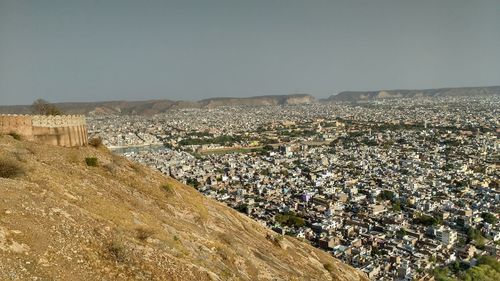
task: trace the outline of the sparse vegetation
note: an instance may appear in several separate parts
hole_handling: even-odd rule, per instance
[[[116,175],[118,168],[118,166],[113,162],[109,162],[111,163],[107,163],[103,165],[102,165],[107,171],[113,175]]]
[[[377,199],[382,201],[385,200],[390,200],[392,202],[394,200],[395,196],[394,192],[389,190],[383,190],[377,197]]]
[[[332,272],[334,269],[334,265],[331,263],[326,263],[322,265],[325,267],[324,268],[329,272]]]
[[[20,134],[14,132],[10,132],[8,135],[12,136],[15,140],[20,140],[22,139],[21,135],[18,135]]]
[[[174,193],[174,189],[173,185],[169,183],[166,183],[160,186],[160,187],[166,194],[170,195]]]
[[[124,262],[126,258],[125,246],[124,246],[123,242],[117,240],[113,240],[112,242],[108,244],[107,248],[108,252],[113,259],[118,262]]]
[[[191,186],[195,188],[197,188],[201,185],[200,184],[196,178],[189,178],[188,180],[187,178],[186,184]]]
[[[5,178],[12,178],[21,175],[24,171],[22,167],[14,161],[13,160],[5,159],[0,159],[0,177]]]
[[[473,227],[469,227],[466,231],[467,237],[468,242],[474,241],[476,246],[476,247],[480,248],[484,246],[486,238],[485,240],[485,238],[480,231]]]
[[[492,224],[496,224],[498,221],[497,217],[491,213],[485,212],[484,211],[481,215],[485,222]]]
[[[98,166],[98,159],[95,157],[87,157],[86,159],[85,157],[85,161],[87,165],[87,166],[96,167]]]
[[[91,138],[88,143],[92,146],[97,148],[102,146],[103,144],[102,138],[100,137],[93,137],[95,138]]]
[[[142,241],[148,240],[146,239],[150,237],[153,235],[153,231],[150,229],[143,227],[138,227],[136,230],[137,233],[136,238]]]
[[[297,215],[293,212],[287,212],[285,213],[276,215],[276,219],[275,217],[276,222],[280,223],[281,225],[288,226],[300,227],[305,225],[305,220]]]
[[[130,162],[129,164],[129,168],[130,167],[137,173],[143,174],[141,173],[143,173],[142,168],[143,167],[139,164],[134,162]]]
[[[440,224],[442,224],[442,219],[438,217],[433,217],[428,215],[422,214],[413,219],[413,223],[418,224],[420,224],[426,226],[434,226]]]
[[[280,235],[274,234],[271,241],[265,238],[266,229],[260,225],[222,205],[204,197],[196,191],[141,165],[137,165],[142,173],[136,173],[127,159],[112,154],[104,150],[95,150],[90,147],[70,149],[25,142],[15,142],[9,136],[0,146],[0,159],[7,159],[30,173],[19,181],[3,180],[1,189],[9,199],[1,203],[0,215],[17,222],[16,228],[26,233],[26,238],[7,229],[8,242],[36,243],[36,239],[48,242],[55,251],[46,252],[43,247],[21,248],[25,257],[44,256],[50,262],[57,262],[62,270],[48,273],[47,278],[56,280],[59,273],[68,276],[85,275],[90,280],[111,278],[152,280],[157,275],[169,279],[189,279],[193,276],[204,276],[203,267],[209,267],[214,276],[226,276],[236,279],[246,276],[252,280],[257,280],[260,268],[278,273],[277,277],[287,280],[302,273],[320,280],[327,272],[321,268],[330,256],[311,247]],[[15,269],[18,262],[14,259],[19,253],[3,252],[2,267]],[[64,224],[54,224],[52,215],[36,216],[46,210],[67,218]],[[301,253],[312,253],[311,258],[299,256],[290,259],[286,246]],[[32,228],[32,214],[44,228]],[[67,205],[68,197],[78,205],[81,212]],[[50,198],[43,204],[39,204],[45,197],[45,189],[51,193]],[[88,161],[98,163],[98,168],[87,167]],[[91,204],[75,202],[81,196]],[[290,272],[278,271],[286,266],[292,268]],[[91,253],[88,259],[82,259],[82,254]],[[0,269],[0,279],[6,276]],[[116,168],[116,175],[108,172]],[[269,256],[268,248],[275,251]],[[26,164],[17,159],[25,158]],[[97,160],[85,160],[93,157]],[[260,255],[258,261],[254,255]],[[70,267],[77,263],[77,267]]]
[[[243,213],[247,213],[248,211],[248,204],[239,204],[235,209],[240,212]]]
[[[275,245],[279,247],[282,247],[283,236],[281,235],[275,235],[267,234],[266,236],[266,240],[267,239]]]
[[[31,105],[33,114],[46,115],[61,115],[64,113],[56,106],[51,104],[47,101],[43,99],[37,99],[37,100],[33,102],[32,107]]]
[[[494,257],[486,256],[479,257],[475,266],[469,267],[464,264],[457,262],[453,263],[446,267],[437,268],[433,270],[433,273],[435,280],[440,281],[472,281],[495,280],[500,280],[500,262]]]

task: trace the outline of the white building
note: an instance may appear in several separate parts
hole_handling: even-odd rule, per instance
[[[448,227],[441,226],[441,227],[435,230],[436,239],[440,241],[444,244],[447,245],[453,245],[457,240],[457,232],[453,230]]]

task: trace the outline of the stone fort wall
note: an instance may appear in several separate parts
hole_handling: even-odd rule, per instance
[[[88,145],[88,138],[85,116],[75,115],[47,116],[37,115],[0,115],[0,134],[6,134],[15,133],[20,135],[25,139],[42,143],[70,147]]]

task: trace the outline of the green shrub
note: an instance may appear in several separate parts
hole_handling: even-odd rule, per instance
[[[20,134],[14,132],[10,132],[8,135],[12,136],[15,140],[21,140],[21,135],[18,135]]]
[[[0,159],[0,177],[5,178],[12,178],[16,176],[20,175],[24,172],[22,167],[14,161],[6,159]]]
[[[161,189],[168,193],[172,193],[174,190],[173,186],[171,184],[167,183],[165,185],[164,183],[161,187]]]
[[[94,167],[98,166],[98,159],[95,157],[87,157],[86,159],[85,157],[85,161],[87,165],[88,166]]]
[[[301,227],[305,225],[305,221],[304,219],[293,212],[289,211],[291,212],[280,213],[282,214],[277,214],[274,220],[282,225],[292,227]]]
[[[483,212],[481,215],[485,222],[492,224],[496,224],[498,221],[497,217],[491,213],[487,212]]]

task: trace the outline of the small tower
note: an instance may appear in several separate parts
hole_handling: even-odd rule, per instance
[[[60,115],[54,116],[32,115],[0,115],[0,135],[10,134],[14,133],[20,135],[23,139],[40,143],[69,147],[80,146],[88,145],[88,137],[85,117],[80,115]]]

